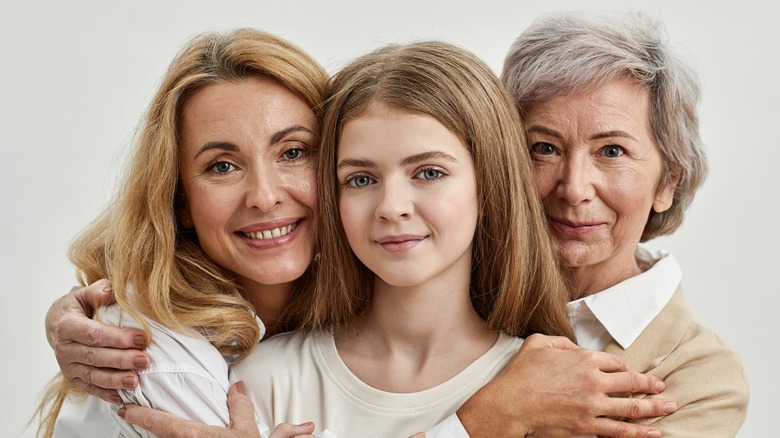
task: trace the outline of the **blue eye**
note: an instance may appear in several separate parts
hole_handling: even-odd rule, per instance
[[[364,175],[360,175],[354,177],[347,180],[347,184],[352,187],[359,188],[365,187],[371,184],[374,181],[369,177]]]
[[[440,170],[433,168],[429,168],[421,171],[414,176],[424,180],[433,180],[438,179],[444,176],[444,173]]]
[[[211,165],[209,169],[217,173],[227,173],[235,169],[235,166],[228,162],[222,161],[221,162],[213,163],[215,164]]]
[[[624,151],[622,147],[614,145],[610,145],[603,148],[602,147],[602,152],[604,156],[612,158],[617,157],[623,155]]]
[[[303,149],[299,148],[295,148],[287,150],[283,154],[284,158],[288,160],[296,160],[300,158],[304,155],[304,153]]]
[[[551,155],[555,153],[555,148],[552,144],[545,142],[538,142],[531,145],[531,152],[541,155]]]

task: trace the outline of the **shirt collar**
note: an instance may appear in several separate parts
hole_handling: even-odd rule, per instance
[[[602,291],[569,303],[569,308],[572,312],[584,303],[613,339],[624,349],[628,348],[664,307],[677,289],[682,277],[681,269],[673,256],[661,250],[654,252],[640,245],[635,254],[638,261],[653,264],[648,270]]]

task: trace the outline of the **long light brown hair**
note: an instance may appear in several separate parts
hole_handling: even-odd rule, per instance
[[[259,342],[260,334],[251,304],[233,293],[238,289],[232,277],[213,262],[199,246],[195,233],[179,226],[176,214],[183,201],[178,164],[178,129],[181,112],[189,97],[208,84],[239,81],[253,75],[261,75],[273,78],[292,91],[314,110],[321,103],[328,75],[319,64],[300,49],[286,41],[267,33],[251,29],[239,29],[226,33],[210,33],[197,36],[189,42],[172,62],[149,108],[125,181],[116,198],[101,216],[80,235],[71,247],[69,255],[77,270],[80,283],[88,284],[102,278],[110,278],[117,303],[148,330],[144,316],[176,330],[195,329],[211,342],[223,355],[243,356]],[[61,375],[50,386],[37,412],[42,418],[39,435],[51,436],[58,413],[66,396],[75,391]],[[311,272],[307,272],[296,284],[292,298],[310,292]],[[290,329],[298,325],[294,319],[287,319],[282,327]]]
[[[480,214],[474,238],[470,290],[473,306],[493,329],[522,337],[536,332],[573,337],[566,313],[568,297],[554,259],[540,204],[532,184],[530,160],[527,154],[522,126],[510,97],[489,67],[469,52],[444,42],[422,42],[401,46],[388,46],[356,59],[331,79],[320,115],[321,138],[318,168],[319,226],[322,263],[318,269],[312,305],[306,321],[306,327],[317,328],[354,321],[366,309],[372,297],[373,274],[351,251],[339,218],[339,194],[335,171],[339,136],[345,123],[360,116],[373,104],[383,104],[403,110],[433,117],[461,139],[473,158],[476,175]]]

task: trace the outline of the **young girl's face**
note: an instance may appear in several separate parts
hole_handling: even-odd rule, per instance
[[[477,188],[473,160],[462,141],[433,117],[399,110],[385,105],[373,105],[366,113],[344,124],[339,141],[337,156],[337,180],[340,185],[340,215],[350,246],[359,259],[383,281],[394,286],[414,286],[432,282],[452,286],[470,278],[472,243],[478,217]]]

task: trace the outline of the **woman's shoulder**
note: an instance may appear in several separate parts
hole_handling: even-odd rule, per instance
[[[228,366],[224,357],[209,341],[193,329],[175,330],[141,315],[149,330],[148,334],[151,341],[145,352],[151,357],[151,364],[149,368],[138,373],[143,374],[157,374],[188,373],[219,382],[223,385],[227,380]],[[100,314],[100,320],[105,323],[121,327],[130,327],[143,328],[142,324],[134,317],[115,303],[114,305],[103,308]]]

